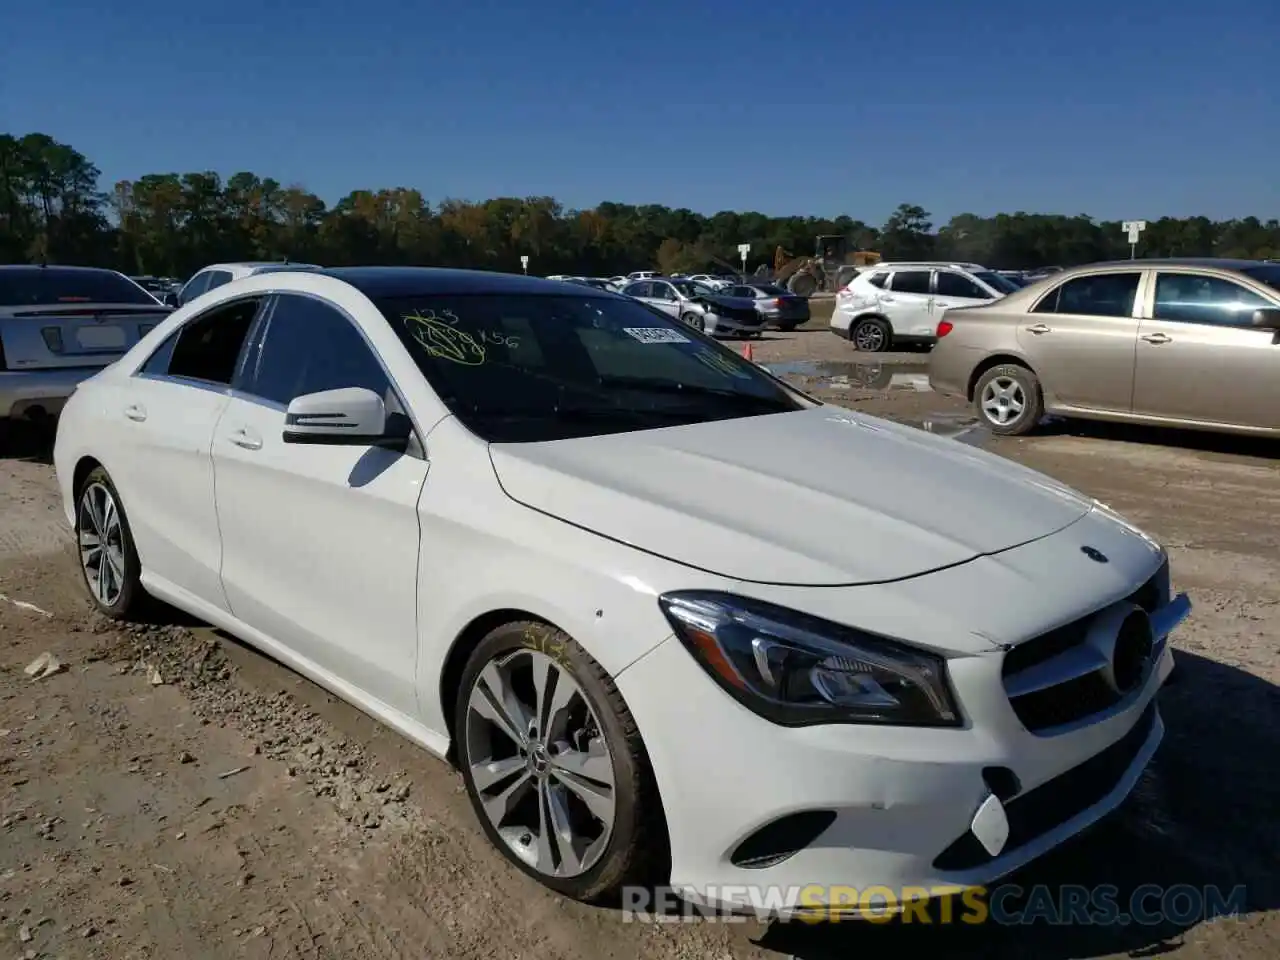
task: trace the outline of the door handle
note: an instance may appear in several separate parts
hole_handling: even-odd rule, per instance
[[[252,433],[245,428],[241,428],[231,434],[229,438],[231,443],[248,450],[256,450],[261,449],[263,443],[260,437]]]
[[[883,295],[879,298],[883,302],[895,302],[896,298],[892,296],[887,296]]]
[[[1154,344],[1162,344],[1170,342],[1172,338],[1163,333],[1158,332],[1151,334],[1145,335],[1141,337],[1143,341]]]
[[[129,419],[137,422],[141,422],[147,420],[147,414],[145,408],[138,404],[131,404],[124,409],[124,415]]]
[[[1027,331],[1036,335],[1044,334],[1050,332],[1052,328],[1043,323],[1038,323],[1026,328]]]

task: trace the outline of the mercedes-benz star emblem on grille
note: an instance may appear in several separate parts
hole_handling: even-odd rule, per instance
[[[1105,678],[1118,694],[1126,694],[1137,688],[1145,678],[1154,647],[1154,640],[1150,620],[1147,614],[1140,610],[1134,610],[1121,623],[1114,642],[1109,669],[1105,671]]]
[[[1106,563],[1110,561],[1107,556],[1099,550],[1091,546],[1086,545],[1080,547],[1081,552],[1090,559],[1099,563]]]

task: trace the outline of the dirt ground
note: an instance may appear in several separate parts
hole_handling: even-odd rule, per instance
[[[1058,959],[1170,954],[1182,960],[1260,960],[1280,955],[1280,732],[1280,474],[1277,445],[1108,428],[1055,425],[1028,439],[991,442],[990,449],[1052,474],[1115,506],[1169,545],[1177,588],[1191,592],[1196,611],[1176,639],[1183,677],[1162,695],[1168,735],[1150,771],[1118,816],[1013,879],[1022,885],[1115,884],[1122,897],[1139,884],[1246,887],[1244,914],[1210,923],[943,926],[915,924],[627,923],[614,911],[563,902],[507,867],[476,827],[457,774],[277,664],[174,612],[121,632],[89,614],[58,508],[47,452],[37,437],[0,460],[0,958],[421,958],[425,957],[654,958],[665,960],[788,957],[822,960],[920,948],[945,956]],[[962,407],[921,389],[922,353],[861,357],[818,322],[793,334],[772,334],[754,345],[754,355],[825,399],[918,424],[965,419]],[[62,671],[33,681],[23,668],[46,651],[58,657]]]

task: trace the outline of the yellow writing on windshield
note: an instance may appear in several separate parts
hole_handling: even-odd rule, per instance
[[[476,366],[484,364],[486,359],[485,346],[466,331],[457,328],[458,317],[450,311],[443,311],[438,314],[433,310],[406,315],[403,319],[410,334],[432,357],[464,365]]]

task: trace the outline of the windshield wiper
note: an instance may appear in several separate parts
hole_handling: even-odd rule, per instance
[[[667,395],[725,399],[747,403],[755,407],[765,407],[780,412],[792,410],[796,408],[774,397],[766,397],[727,388],[720,388],[688,384],[676,381],[652,380],[623,377],[602,377],[601,381],[602,385],[615,386],[637,391]]]

